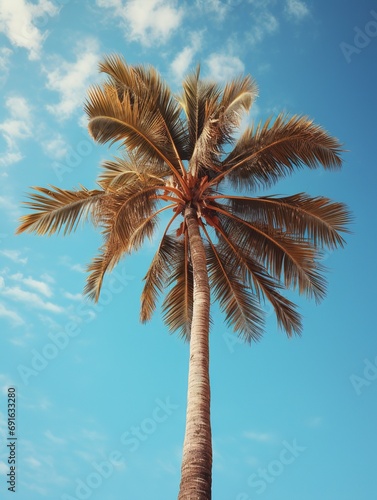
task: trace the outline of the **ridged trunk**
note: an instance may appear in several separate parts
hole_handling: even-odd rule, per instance
[[[186,430],[184,439],[180,489],[178,500],[211,500],[212,464],[212,447],[210,413],[209,349],[209,325],[210,293],[204,244],[199,229],[197,214],[194,208],[188,207],[185,211],[185,218],[187,226],[193,271],[194,283],[193,316],[191,329],[186,424]]]

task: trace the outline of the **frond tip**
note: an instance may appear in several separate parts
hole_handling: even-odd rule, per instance
[[[32,188],[36,191],[28,196],[32,200],[23,203],[34,212],[20,217],[21,223],[17,229],[16,234],[24,232],[34,232],[39,235],[51,235],[60,231],[64,226],[64,234],[67,234],[76,229],[80,221],[85,221],[89,215],[94,215],[105,194],[102,190],[89,190],[83,187],[78,190],[65,190],[51,185],[49,188],[37,187]]]

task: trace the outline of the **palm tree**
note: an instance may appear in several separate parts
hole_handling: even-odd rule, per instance
[[[162,306],[165,321],[170,331],[178,331],[190,344],[186,429],[183,449],[182,470],[179,499],[210,499],[212,459],[210,411],[209,351],[210,298],[218,301],[230,327],[247,342],[261,338],[263,327],[262,300],[268,300],[274,308],[278,323],[289,336],[301,333],[301,318],[292,302],[282,295],[282,290],[291,288],[319,300],[325,295],[325,283],[319,262],[322,249],[342,246],[344,241],[339,232],[346,231],[349,215],[344,205],[322,197],[311,197],[304,193],[283,197],[253,195],[257,189],[268,188],[301,167],[335,169],[341,166],[341,144],[306,117],[280,115],[275,119],[246,129],[238,139],[234,138],[243,113],[249,110],[257,93],[257,86],[249,76],[238,78],[221,87],[212,81],[201,80],[199,67],[184,80],[182,93],[175,97],[153,67],[127,65],[121,57],[114,55],[104,59],[99,68],[108,76],[105,82],[90,89],[85,107],[92,137],[100,143],[119,143],[121,155],[103,163],[97,189],[89,190],[83,187],[73,190],[37,187],[26,204],[33,212],[22,217],[18,232],[34,232],[40,235],[50,235],[64,229],[64,235],[75,229],[80,221],[89,219],[102,229],[104,241],[99,253],[88,266],[89,275],[85,291],[90,298],[98,300],[105,273],[112,270],[122,257],[139,249],[145,240],[154,236],[159,215],[166,211],[170,216],[146,276],[141,299],[141,322],[151,319],[161,292],[167,291]]]

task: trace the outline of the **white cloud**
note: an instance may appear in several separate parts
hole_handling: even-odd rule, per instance
[[[25,257],[21,257],[21,252],[17,250],[3,249],[5,250],[0,250],[0,254],[3,255],[8,258],[14,262],[18,264],[26,264],[29,258]]]
[[[165,43],[176,29],[180,26],[183,16],[183,9],[177,6],[177,2],[173,0],[128,0],[124,1],[120,0],[97,0],[97,6],[112,9],[112,16],[119,18],[122,28],[124,28],[126,36],[130,41],[137,41],[146,46]]]
[[[10,57],[13,51],[6,47],[1,47],[0,50],[0,86],[2,86],[5,82],[8,76],[10,63]]]
[[[261,42],[265,37],[266,35],[270,35],[276,32],[279,27],[279,23],[276,17],[272,13],[267,10],[263,10],[252,14],[253,22],[252,21],[253,27],[249,32],[247,37],[250,43],[254,45]]]
[[[0,160],[0,166],[8,166],[22,159],[22,155],[19,149],[18,141],[32,136],[31,118],[31,108],[25,98],[18,96],[11,96],[6,99],[5,104],[5,108],[7,108],[9,117],[0,123],[0,132],[6,143],[7,148],[4,154]]]
[[[177,55],[171,63],[170,68],[176,80],[181,81],[187,72],[190,66],[192,65],[194,57],[201,47],[201,43],[202,35],[200,32],[192,32],[191,35],[191,43],[185,47]]]
[[[0,374],[0,390],[3,394],[7,394],[8,390],[9,387],[13,387],[14,385],[12,381],[8,376],[4,374]]]
[[[59,93],[60,99],[57,104],[49,105],[46,108],[58,118],[63,120],[68,118],[75,112],[82,109],[86,93],[88,87],[98,75],[98,63],[100,58],[99,51],[99,44],[96,38],[89,37],[76,44],[75,53],[76,58],[74,62],[70,62],[63,60],[55,59],[50,70],[45,67],[44,69],[47,75],[47,82],[46,87],[50,90]]]
[[[72,270],[77,272],[84,273],[86,272],[86,267],[79,263],[76,263],[72,264],[70,257],[66,256],[63,256],[59,258],[59,262],[60,264],[65,266]]]
[[[68,151],[68,146],[61,134],[55,134],[48,139],[47,139],[42,142],[42,147],[46,155],[51,158],[58,160],[63,158],[67,155]]]
[[[217,16],[220,21],[224,20],[229,11],[231,7],[232,1],[230,0],[223,2],[220,0],[196,0],[196,6],[202,11],[206,13],[210,13]]]
[[[310,12],[308,7],[305,2],[304,2],[300,0],[286,0],[285,12],[287,13],[288,17],[289,17],[297,21],[298,21],[307,16]]]
[[[4,463],[6,462],[0,461],[0,475],[4,475],[5,477],[9,472],[9,466]]]
[[[44,434],[50,441],[56,444],[65,444],[66,441],[62,438],[55,436],[50,430],[46,430]]]
[[[78,301],[82,301],[83,299],[83,295],[84,294],[80,293],[73,294],[69,292],[64,292],[64,296],[69,299],[71,300]]]
[[[33,292],[26,291],[17,286],[13,287],[5,287],[0,290],[1,295],[17,302],[26,304],[28,306],[35,308],[49,311],[55,313],[61,313],[65,310],[63,308],[51,302],[45,301],[38,295]]]
[[[49,285],[43,281],[37,280],[29,276],[30,277],[24,277],[22,273],[17,273],[15,274],[10,276],[12,279],[27,286],[28,287],[33,289],[37,291],[41,294],[47,297],[51,297],[53,294],[51,289]]]
[[[8,320],[15,326],[19,326],[25,323],[21,316],[15,311],[8,308],[3,304],[0,301],[0,317],[4,318]]]
[[[235,56],[218,53],[214,53],[209,56],[206,62],[208,67],[208,75],[210,79],[220,82],[225,82],[243,73],[245,68],[243,63],[239,57]]]
[[[52,17],[58,14],[59,10],[57,6],[51,0],[39,0],[36,4],[25,0],[0,0],[0,32],[4,33],[13,46],[24,48],[28,51],[30,60],[35,60],[39,58],[42,46],[48,32],[42,32],[37,26],[38,22],[42,24],[41,20],[43,20],[43,24],[47,24],[48,16]]]
[[[24,460],[30,467],[34,468],[38,468],[42,465],[40,461],[39,461],[35,458],[32,456],[28,457],[27,456]]]

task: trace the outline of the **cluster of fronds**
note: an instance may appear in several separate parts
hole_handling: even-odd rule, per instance
[[[343,246],[342,237],[350,218],[345,206],[323,197],[311,197],[303,193],[285,197],[254,196],[256,189],[269,187],[301,167],[333,169],[341,166],[340,143],[306,117],[280,115],[275,119],[246,129],[237,141],[233,135],[240,125],[243,112],[249,110],[257,93],[256,83],[249,77],[240,77],[222,88],[212,82],[200,79],[199,68],[185,79],[181,95],[174,97],[153,67],[128,66],[119,56],[109,56],[99,66],[108,77],[106,82],[90,89],[85,107],[89,120],[89,130],[95,140],[101,143],[120,143],[123,155],[105,163],[96,190],[79,189],[70,191],[57,188],[36,188],[27,205],[33,213],[23,216],[18,232],[27,231],[50,235],[63,229],[65,234],[75,229],[80,221],[89,218],[102,229],[104,242],[99,254],[88,267],[89,275],[85,291],[93,300],[98,300],[105,273],[113,268],[123,256],[137,250],[147,238],[153,238],[160,213],[168,211],[171,215],[145,279],[141,308],[141,321],[150,320],[160,294],[167,292],[162,306],[165,320],[170,329],[189,338],[193,304],[193,272],[190,256],[190,244],[182,215],[187,205],[196,207],[207,256],[207,266],[212,294],[224,311],[229,324],[247,341],[261,336],[263,324],[261,301],[268,300],[274,308],[279,325],[290,335],[301,331],[301,319],[293,303],[282,295],[285,288],[293,288],[318,300],[325,294],[325,280],[319,263],[322,249]],[[222,188],[230,188],[233,192],[225,193]],[[178,220],[182,224],[177,232]]]

